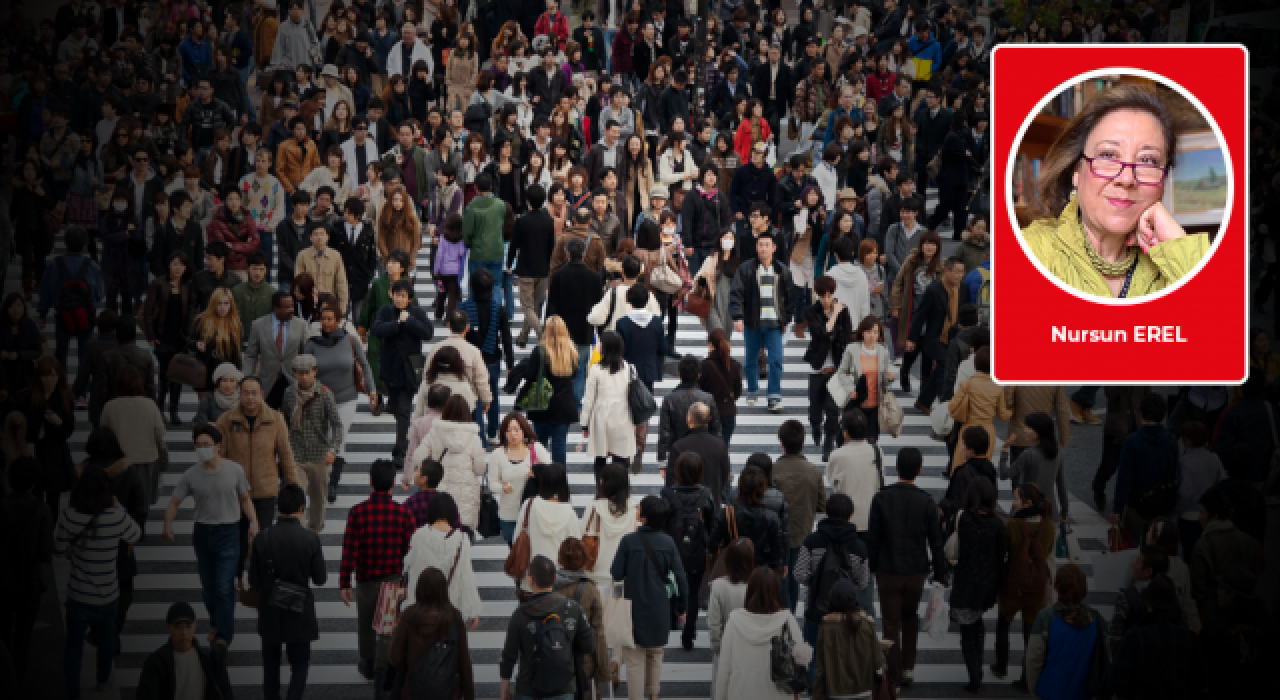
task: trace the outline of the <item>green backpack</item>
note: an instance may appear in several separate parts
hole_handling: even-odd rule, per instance
[[[520,408],[526,412],[531,411],[543,411],[548,410],[554,392],[549,380],[545,378],[544,373],[546,363],[545,350],[540,350],[539,355],[539,367],[535,379],[520,404]]]

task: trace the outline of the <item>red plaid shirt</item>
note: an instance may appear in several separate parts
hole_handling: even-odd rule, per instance
[[[416,529],[412,514],[392,499],[389,492],[373,492],[368,499],[350,510],[344,535],[340,573],[340,588],[351,588],[351,577],[354,572],[357,582],[373,581],[399,575],[403,569],[403,561],[409,549],[410,541]]]

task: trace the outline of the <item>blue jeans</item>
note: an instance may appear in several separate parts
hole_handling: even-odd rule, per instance
[[[80,678],[85,637],[88,629],[93,629],[97,645],[97,682],[104,683],[109,680],[112,669],[116,636],[115,622],[118,600],[102,605],[92,605],[66,600],[66,642],[64,656],[64,671],[68,697],[74,700],[80,698],[81,688]]]
[[[202,588],[202,598],[208,613],[211,626],[217,629],[216,638],[225,640],[229,646],[234,635],[235,591],[235,579],[239,556],[239,523],[215,525],[196,523],[193,530],[192,544],[197,558],[198,572]]]
[[[475,420],[479,426],[481,440],[484,441],[486,429],[490,440],[497,438],[500,421],[500,403],[499,382],[501,367],[500,363],[487,364],[492,399],[487,410],[487,422],[486,418],[486,412],[482,412],[478,404],[474,411]]]
[[[758,372],[758,358],[759,350],[763,346],[767,352],[768,374],[767,399],[781,399],[780,381],[783,369],[783,344],[781,327],[753,329],[748,328],[744,329],[745,350],[746,360],[744,370],[747,381],[748,397],[756,398],[759,389]]]
[[[589,367],[591,354],[593,346],[589,345],[577,345],[579,364],[578,371],[573,381],[573,387],[576,400],[581,408],[582,398],[584,391],[587,372]]]
[[[731,439],[736,427],[736,415],[732,416],[724,416],[722,415],[720,420],[722,429],[721,435],[727,447],[730,443]]]
[[[492,273],[495,283],[493,291],[493,299],[495,303],[503,304],[508,297],[503,296],[504,292],[503,281],[504,273],[502,268],[503,264],[503,260],[483,261],[473,261],[468,258],[468,270],[469,274],[473,274],[478,269],[483,268],[487,269]],[[469,290],[463,290],[464,295],[468,297],[471,296]]]
[[[539,437],[539,441],[550,450],[553,462],[565,464],[567,457],[567,435],[570,424],[557,424],[541,422],[533,422],[533,428]]]
[[[615,29],[604,28],[602,30],[606,51],[606,73],[612,76],[612,47],[615,37],[619,30]],[[597,19],[602,23],[607,21],[607,17],[602,17]],[[598,87],[603,89],[605,84],[602,80]]]
[[[92,335],[92,330],[75,333],[70,332],[65,329],[61,321],[55,319],[55,357],[64,370],[67,366],[67,360],[70,342],[73,337],[77,340],[78,371],[82,371],[87,364],[88,344]]]
[[[266,229],[259,230],[260,240],[260,250],[266,254],[267,258],[267,281],[270,281],[270,274],[275,265],[274,236],[274,232]]]
[[[248,94],[248,81],[253,70],[253,63],[251,62],[239,70],[246,95]],[[246,99],[247,111],[250,121],[257,122],[257,116],[252,99]]]
[[[501,275],[501,280],[504,297],[506,301],[505,308],[508,322],[514,321],[514,309],[516,296],[514,295],[513,274],[504,271]]]
[[[515,532],[517,525],[517,521],[500,520],[500,529],[502,538],[510,545],[513,541]]]
[[[302,700],[308,676],[310,656],[310,642],[284,644],[286,655],[291,668],[291,675],[286,700]],[[269,643],[264,640],[262,644],[263,670],[263,685],[264,697],[268,700],[278,700],[280,684],[281,643]]]

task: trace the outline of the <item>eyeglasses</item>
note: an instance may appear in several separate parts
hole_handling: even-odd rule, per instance
[[[1130,163],[1107,158],[1092,158],[1086,155],[1081,155],[1089,165],[1090,170],[1094,176],[1109,179],[1114,179],[1120,177],[1126,167],[1131,168],[1133,172],[1135,180],[1140,184],[1153,186],[1162,184],[1170,169],[1168,166],[1157,166],[1149,164]]]

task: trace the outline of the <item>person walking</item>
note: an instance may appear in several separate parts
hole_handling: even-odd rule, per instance
[[[302,352],[307,340],[307,321],[295,317],[295,298],[290,292],[280,291],[272,295],[272,313],[254,321],[248,332],[248,342],[244,355],[243,370],[245,375],[258,377],[264,389],[268,406],[278,410],[283,404],[284,395],[290,385],[296,381],[292,367],[292,360]]]
[[[117,397],[107,402],[100,421],[100,426],[112,430],[130,463],[142,482],[146,504],[154,504],[159,494],[160,474],[162,466],[167,464],[168,453],[165,443],[165,422],[152,397],[146,395],[141,375],[132,367],[123,367],[115,375],[113,383]]]
[[[198,462],[183,473],[171,494],[164,516],[163,537],[170,542],[174,539],[173,523],[183,500],[189,495],[195,500],[195,522],[192,535],[204,601],[215,637],[229,643],[233,636],[236,580],[249,544],[259,533],[258,512],[251,498],[251,486],[241,465],[221,455],[224,440],[223,432],[214,425],[205,424],[192,430]],[[247,528],[241,528],[244,521],[248,522]]]
[[[158,407],[163,414],[166,396],[169,400],[171,420],[176,417],[183,384],[167,379],[168,367],[174,356],[185,351],[189,344],[191,280],[194,270],[191,261],[183,251],[176,250],[168,255],[164,268],[155,270],[156,276],[150,284],[139,320],[148,344],[156,356],[159,367],[160,382],[156,398]]]
[[[361,340],[367,343],[367,359],[373,372],[372,379],[366,377],[366,382],[372,381],[377,390],[378,398],[376,402],[371,401],[371,408],[374,416],[379,416],[385,406],[386,398],[385,384],[381,378],[381,339],[368,333],[382,307],[393,305],[390,293],[392,285],[407,275],[412,268],[408,253],[402,249],[395,249],[385,255],[382,263],[386,274],[380,276],[373,280],[368,294],[356,320],[358,333]],[[414,296],[411,285],[410,298]]]
[[[765,504],[765,494],[768,487],[768,479],[765,473],[759,466],[749,465],[744,468],[739,476],[737,494],[733,502],[724,504],[725,508],[718,508],[709,543],[709,551],[720,552],[739,537],[750,539],[754,546],[755,559],[753,566],[767,566],[780,576],[788,558],[788,541],[776,512]]]
[[[531,210],[517,219],[506,255],[504,272],[508,275],[513,273],[517,276],[520,304],[524,317],[524,322],[515,342],[521,349],[525,348],[531,331],[542,339],[541,308],[546,297],[550,271],[550,261],[556,242],[554,223],[549,211],[543,206],[547,196],[541,185],[531,185],[526,191],[524,197]]]
[[[433,568],[445,573],[450,602],[470,624],[471,630],[477,628],[482,610],[482,605],[472,562],[471,541],[466,532],[454,526],[459,518],[457,506],[449,492],[437,491],[429,502],[425,518],[426,523],[417,530],[410,541],[408,553],[404,561],[404,571],[408,581],[417,581],[426,569]],[[412,605],[417,602],[415,591],[407,590],[404,605]]]
[[[381,307],[371,329],[374,336],[382,340],[379,380],[386,384],[389,397],[389,407],[396,420],[396,441],[392,453],[393,460],[402,465],[406,455],[412,400],[420,380],[414,375],[413,358],[422,356],[422,343],[430,341],[434,334],[434,327],[423,308],[409,304],[413,287],[412,281],[401,278],[392,287],[392,305]]]
[[[792,307],[792,286],[790,271],[782,260],[774,257],[778,247],[770,231],[757,236],[755,246],[757,257],[743,262],[735,273],[730,292],[730,314],[734,321],[734,331],[744,333],[747,359],[745,369],[748,393],[747,406],[754,406],[757,400],[759,351],[763,347],[767,353],[769,366],[767,395],[769,412],[776,413],[782,412],[781,393],[781,380],[783,360],[782,339],[790,318],[789,312]]]
[[[679,459],[686,454],[697,454],[703,465],[701,482],[708,488],[718,511],[720,503],[730,500],[732,473],[727,446],[719,437],[710,433],[711,409],[706,403],[697,402],[689,407],[685,420],[689,427],[689,433],[672,445],[663,474],[664,483],[669,486],[677,482]]]
[[[790,608],[794,608],[799,594],[798,584],[793,575],[799,550],[806,536],[813,531],[816,513],[824,511],[826,499],[825,483],[821,469],[807,460],[803,455],[805,432],[803,424],[796,420],[787,420],[778,428],[777,436],[784,453],[773,466],[769,481],[785,497],[787,523],[785,523],[789,546],[784,574],[783,592],[784,598]]]
[[[734,540],[723,552],[724,576],[717,578],[711,582],[707,610],[707,619],[712,655],[712,696],[715,696],[715,684],[723,635],[731,613],[743,607],[748,581],[754,569],[755,554],[753,542],[748,538],[743,537]]]
[[[504,418],[499,431],[499,449],[492,450],[487,459],[487,474],[491,474],[498,484],[499,517],[503,537],[510,545],[513,540],[517,517],[528,485],[532,480],[535,493],[541,466],[553,461],[546,446],[538,441],[536,431],[523,414],[513,411]]]
[[[414,464],[420,464],[425,460],[437,460],[443,465],[444,475],[439,487],[440,491],[450,493],[457,505],[462,523],[473,529],[478,526],[481,495],[481,489],[477,478],[485,475],[487,467],[485,451],[476,430],[476,425],[463,397],[453,394],[446,402],[439,419],[433,422],[431,431],[409,459]]]
[[[873,691],[874,686],[886,671],[885,653],[875,631],[874,618],[860,603],[854,584],[847,580],[838,580],[831,588],[827,613],[818,629],[814,643],[813,682],[813,697],[817,700],[825,700],[829,698],[865,696]]]
[[[525,579],[520,582],[532,595],[518,606],[509,619],[499,665],[500,696],[506,700],[514,697],[553,700],[571,700],[578,691],[575,660],[592,653],[595,649],[597,635],[577,602],[553,591],[557,578],[556,565],[546,555],[532,555]],[[549,654],[539,642],[549,634],[546,628],[552,617],[558,618],[569,647]],[[520,670],[513,690],[510,682],[518,661]]]
[[[217,640],[207,648],[201,647],[195,633],[198,622],[194,608],[187,602],[177,602],[170,605],[165,617],[166,643],[146,657],[138,678],[135,697],[141,700],[164,700],[188,697],[231,697],[233,692],[227,666],[227,644]]]
[[[583,439],[587,441],[588,454],[594,459],[594,470],[597,475],[611,455],[615,464],[628,465],[637,452],[634,427],[628,401],[629,382],[637,376],[637,372],[624,358],[625,348],[622,339],[617,333],[606,331],[600,338],[601,361],[589,370],[583,396],[582,411]]]
[[[983,616],[996,602],[1001,583],[1000,568],[1008,550],[1008,540],[1004,525],[996,511],[996,495],[994,485],[984,479],[977,479],[968,488],[964,511],[957,521],[958,552],[951,593],[951,619],[960,625],[962,654],[969,676],[969,684],[963,688],[970,693],[979,691],[982,685],[985,630]]]
[[[883,637],[893,643],[888,652],[889,678],[903,688],[913,683],[919,625],[918,608],[930,569],[935,582],[946,581],[948,566],[945,558],[937,504],[931,496],[915,484],[924,463],[919,449],[907,446],[898,452],[896,463],[898,481],[885,487],[873,497],[868,525],[868,552],[872,571],[875,575],[883,619]]]
[[[996,662],[990,669],[994,677],[1003,680],[1007,673],[1009,653],[1009,634],[1014,616],[1021,614],[1024,642],[1025,646],[1037,614],[1047,603],[1048,562],[1053,550],[1056,534],[1051,517],[1052,506],[1035,484],[1025,483],[1013,490],[1013,513],[1006,523],[1009,556],[1002,574],[1003,582],[998,597],[998,618],[996,634]],[[1028,683],[1028,670],[1024,660],[1023,676],[1013,685],[1031,687]]]
[[[40,490],[51,513],[61,513],[60,501],[62,492],[71,490],[76,482],[74,467],[68,442],[75,429],[74,400],[66,381],[62,367],[55,358],[43,354],[35,363],[35,372],[29,386],[18,389],[10,399],[5,409],[8,413],[19,412],[25,418],[26,442],[34,446],[34,457],[42,464]]]
[[[545,317],[559,316],[564,322],[577,351],[578,366],[573,384],[576,401],[581,404],[585,388],[595,335],[594,330],[586,321],[586,316],[603,296],[600,273],[587,266],[583,259],[589,246],[584,240],[572,239],[564,243],[568,261],[561,269],[555,269],[554,263],[549,285]]]
[[[475,416],[483,437],[487,433],[489,441],[496,440],[500,415],[499,383],[501,371],[501,362],[505,358],[508,369],[515,365],[515,359],[511,336],[510,321],[499,300],[494,299],[495,277],[487,268],[471,275],[470,284],[472,294],[457,307],[467,317],[467,329],[464,336],[467,342],[480,350],[480,357],[487,370],[488,386],[482,388],[481,397],[485,396],[483,389],[487,388],[488,400],[475,407]]]
[[[1069,563],[1057,572],[1053,585],[1059,603],[1042,609],[1035,619],[1025,653],[1028,687],[1034,689],[1035,696],[1047,700],[1085,700],[1093,696],[1088,683],[1090,678],[1103,679],[1108,678],[1111,655],[1107,638],[1108,625],[1104,617],[1084,601],[1088,592],[1086,576],[1077,564]]]
[[[317,381],[332,393],[343,432],[334,456],[341,458],[347,453],[347,443],[345,438],[355,420],[360,393],[368,393],[370,405],[375,405],[380,399],[374,380],[374,371],[360,339],[343,327],[341,310],[332,304],[323,305],[320,312],[320,334],[307,340],[302,352],[315,358]]]
[[[626,291],[626,300],[633,309],[616,321],[615,330],[624,348],[624,359],[633,369],[637,377],[652,394],[656,382],[662,378],[665,359],[669,351],[662,319],[647,309],[651,295],[644,285],[634,284]],[[649,423],[646,421],[635,426],[635,437],[636,445],[631,465],[633,472],[640,473],[649,431]],[[676,322],[673,316],[671,322]]]
[[[697,402],[709,407],[711,415],[707,428],[711,435],[722,437],[722,427],[715,397],[698,387],[703,361],[691,355],[682,357],[678,364],[679,385],[665,397],[659,412],[660,422],[660,431],[657,448],[657,455],[660,463],[667,461],[667,452],[673,444],[688,435],[691,430],[687,417],[690,408]]]
[[[610,568],[617,552],[622,538],[628,533],[635,532],[637,525],[637,507],[639,499],[631,496],[631,488],[626,468],[620,465],[613,464],[602,467],[599,473],[595,498],[587,506],[583,514],[581,530],[584,536],[596,536],[598,544],[597,556],[593,566],[589,566],[585,574],[599,585],[607,587],[611,581]]]
[[[826,500],[825,509],[826,517],[818,523],[816,530],[806,535],[798,551],[793,577],[800,584],[805,586],[807,591],[803,624],[804,640],[811,645],[816,642],[822,624],[831,608],[835,584],[842,580],[849,580],[855,588],[855,595],[861,597],[861,591],[869,589],[871,581],[866,548],[857,525],[852,522],[855,511],[853,500],[844,494],[834,493]]]
[[[563,541],[569,537],[582,538],[581,522],[571,502],[567,474],[563,464],[553,462],[543,466],[538,478],[538,495],[525,500],[517,515],[516,527],[512,537],[513,541],[524,532],[528,532],[531,560],[539,556],[550,557],[548,553],[557,554]],[[516,582],[521,585],[525,582]]]
[[[727,447],[736,428],[737,410],[737,400],[742,396],[743,372],[741,363],[732,357],[731,347],[726,331],[719,329],[709,331],[707,340],[708,354],[702,361],[698,384],[702,390],[713,396],[721,422],[721,435]]]
[[[219,418],[239,402],[239,388],[243,375],[237,367],[230,363],[222,363],[214,372],[214,391],[200,399],[195,416],[192,421],[193,428],[216,423]]]
[[[969,427],[982,427],[989,437],[996,435],[994,424],[995,419],[1008,420],[1011,416],[1011,410],[1005,402],[1003,392],[990,375],[991,368],[990,347],[983,347],[974,354],[974,375],[959,382],[954,395],[947,405],[948,412],[956,420],[952,430],[961,436]],[[967,459],[964,444],[957,443],[949,468],[952,475]],[[989,460],[994,454],[994,443],[989,439],[983,451],[976,455]]]
[[[853,335],[853,342],[848,344],[833,377],[827,384],[827,393],[843,412],[856,410],[863,416],[867,439],[872,445],[878,442],[880,432],[879,419],[879,405],[886,393],[891,392],[895,373],[892,367],[890,354],[886,345],[880,342],[883,336],[883,327],[878,318],[869,316],[859,322]]]
[[[637,531],[623,536],[610,567],[612,581],[623,583],[623,596],[632,602],[632,608],[645,611],[644,616],[632,617],[632,631],[635,647],[621,649],[622,664],[626,667],[629,700],[642,700],[645,696],[656,697],[660,691],[663,651],[671,630],[683,625],[690,610],[696,615],[695,592],[690,590],[676,544],[664,531],[671,511],[661,497],[650,495],[641,500],[636,517]]]
[[[815,444],[822,449],[825,463],[839,441],[839,408],[828,390],[828,384],[844,357],[845,349],[854,333],[854,325],[848,308],[836,299],[836,284],[834,278],[824,275],[814,281],[813,286],[817,301],[803,310],[802,317],[812,337],[803,357],[813,370],[809,377],[809,420]]]
[[[511,204],[494,196],[494,177],[488,173],[481,173],[474,178],[478,195],[466,206],[463,216],[463,239],[470,252],[468,259],[468,273],[473,274],[480,266],[488,269],[496,281],[503,272],[503,243],[514,224]],[[494,298],[497,304],[504,305],[508,302],[499,290]]]
[[[700,455],[688,451],[676,464],[676,480],[674,485],[664,487],[661,493],[670,511],[666,531],[676,544],[684,567],[691,591],[701,591],[701,584],[709,558],[708,546],[711,529],[715,520],[715,504],[710,490],[702,483],[704,463]],[[687,616],[682,635],[682,644],[686,651],[692,650],[697,630],[697,615]]]
[[[1140,406],[1140,424],[1137,430],[1123,440],[1119,457],[1113,506],[1110,521],[1112,525],[1123,525],[1129,532],[1133,542],[1143,541],[1149,519],[1168,514],[1175,504],[1162,505],[1163,495],[1157,492],[1163,489],[1166,483],[1177,478],[1178,454],[1176,439],[1164,426],[1166,402],[1163,396],[1151,393],[1143,397]]]
[[[391,639],[388,662],[393,671],[393,696],[408,697],[411,670],[440,643],[451,639],[455,645],[458,671],[458,687],[456,693],[446,700],[475,700],[474,673],[465,621],[461,613],[451,602],[450,585],[445,573],[436,568],[426,568],[410,582],[413,604],[404,607]]]
[[[281,412],[288,426],[289,443],[293,452],[300,483],[310,503],[306,511],[307,527],[319,534],[324,528],[326,491],[330,478],[330,471],[342,447],[345,433],[333,391],[318,381],[316,357],[308,353],[294,357],[292,364],[296,381],[286,393]]]
[[[302,611],[287,610],[269,603],[258,607],[258,632],[262,642],[264,697],[280,698],[281,646],[290,665],[290,677],[286,700],[301,700],[305,691],[310,663],[311,644],[320,638],[313,586],[324,586],[328,576],[323,550],[316,528],[303,526],[302,519],[307,507],[307,495],[299,484],[286,484],[278,496],[279,518],[276,523],[259,534],[255,541],[249,566],[250,584],[259,591],[261,600],[270,601],[279,587],[287,585],[291,593],[303,592]]]
[[[416,527],[411,513],[391,498],[390,492],[394,485],[397,469],[392,460],[378,459],[370,468],[371,496],[349,510],[343,538],[339,582],[343,605],[349,607],[354,597],[357,606],[358,660],[357,670],[365,680],[374,680],[383,659],[375,659],[375,634],[372,625],[382,582],[399,581],[403,570],[403,563]],[[353,596],[352,583],[353,575],[355,579],[355,591]]]
[[[54,553],[69,558],[71,567],[66,594],[66,638],[63,671],[67,697],[78,700],[82,691],[80,680],[86,631],[92,629],[97,648],[96,671],[97,691],[105,692],[111,675],[115,644],[115,623],[119,591],[117,566],[120,543],[133,544],[140,540],[141,530],[123,507],[115,503],[109,477],[101,467],[87,466],[72,491],[68,507],[61,512],[54,534]]]
[[[558,316],[548,316],[544,322],[538,345],[528,356],[509,371],[505,388],[506,393],[516,393],[515,406],[526,408],[525,414],[542,444],[550,450],[550,460],[564,465],[567,461],[567,434],[570,425],[579,419],[578,401],[574,389],[579,363],[578,350],[564,321]],[[528,402],[530,393],[538,381],[539,373],[551,386],[551,394],[544,407],[531,406]],[[499,432],[505,434],[506,427]]]
[[[561,544],[557,561],[559,567],[553,591],[577,603],[596,637],[593,651],[577,658],[581,668],[581,677],[595,686],[593,691],[584,688],[583,695],[600,696],[605,684],[609,681],[611,665],[603,621],[603,604],[599,588],[586,573],[588,554],[585,546],[581,540],[576,538],[568,538]]]
[[[1024,415],[1022,431],[1011,433],[1001,450],[1011,452],[1019,447],[1010,444],[1016,441],[1022,443],[1022,451],[1008,470],[1015,486],[1023,482],[1034,483],[1051,503],[1058,502],[1058,519],[1062,522],[1069,522],[1069,494],[1066,487],[1064,460],[1065,441],[1059,441],[1056,435],[1053,419],[1045,411]],[[1070,423],[1059,422],[1065,427]]]
[[[801,638],[800,625],[786,608],[778,581],[773,572],[764,567],[757,567],[748,580],[743,607],[731,613],[723,634],[715,684],[715,700],[745,697],[779,700],[794,697],[794,693],[782,690],[772,677],[771,668],[773,640],[780,636],[784,639],[789,635],[793,641],[792,662],[806,666],[812,659],[814,649]]]
[[[450,332],[450,336],[432,346],[425,359],[424,381],[419,389],[413,416],[415,420],[423,415],[427,393],[436,386],[447,386],[452,394],[465,398],[469,410],[474,411],[479,405],[492,402],[491,377],[480,347],[472,344],[465,339],[471,325],[466,311],[456,310],[449,314],[446,321]]]

